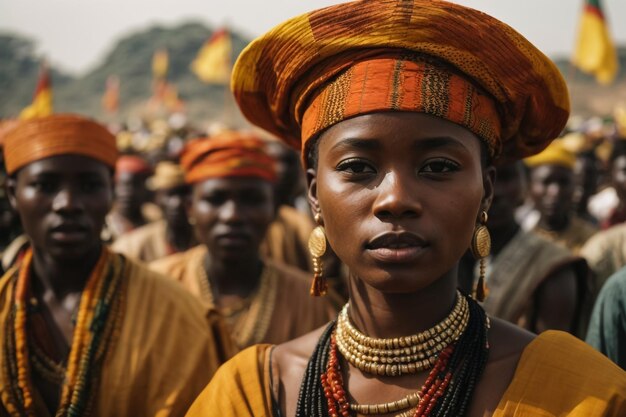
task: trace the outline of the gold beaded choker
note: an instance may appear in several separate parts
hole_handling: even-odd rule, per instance
[[[358,331],[350,322],[348,315],[348,303],[344,306],[338,317],[336,332],[337,347],[346,360],[361,371],[371,374],[383,376],[396,376],[415,373],[430,369],[435,363],[439,354],[448,346],[457,341],[466,329],[469,318],[469,305],[464,296],[457,291],[457,299],[454,308],[446,318],[428,330],[414,335],[396,338],[384,339],[371,338]]]
[[[349,404],[350,410],[358,414],[369,415],[388,414],[394,412],[400,411],[415,407],[419,404],[421,397],[419,393],[415,392],[400,400],[382,404],[370,404],[366,405],[362,404]]]

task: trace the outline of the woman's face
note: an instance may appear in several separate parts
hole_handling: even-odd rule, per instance
[[[273,185],[269,182],[258,178],[235,177],[208,179],[193,185],[191,206],[189,215],[195,222],[195,231],[199,241],[206,245],[210,254],[224,261],[244,262],[257,259],[259,247],[264,237],[268,227],[275,217],[274,193]]]
[[[343,262],[347,264],[352,273],[370,285],[384,292],[411,292],[427,287],[439,278],[455,269],[458,261],[468,248],[481,211],[488,210],[493,188],[494,168],[482,169],[480,140],[469,131],[443,119],[419,113],[389,112],[360,116],[343,121],[331,127],[320,136],[318,167],[308,172],[310,198],[314,213],[320,211],[329,243]]]

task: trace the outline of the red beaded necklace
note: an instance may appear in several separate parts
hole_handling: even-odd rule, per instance
[[[321,375],[321,380],[325,396],[327,401],[328,411],[331,417],[351,417],[349,402],[344,388],[335,336],[334,334],[331,336],[329,358],[326,372]],[[454,350],[455,345],[450,345],[441,352],[435,364],[420,391],[420,401],[414,414],[414,417],[424,417],[429,416],[438,400],[444,393],[450,382],[452,375],[451,371],[447,369],[448,362]]]

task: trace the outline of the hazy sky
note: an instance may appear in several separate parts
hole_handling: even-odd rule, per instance
[[[36,40],[39,52],[44,53],[52,62],[66,70],[77,73],[87,70],[96,64],[109,51],[115,40],[133,31],[140,30],[154,24],[173,25],[190,19],[203,21],[216,26],[226,23],[251,36],[258,35],[289,17],[311,10],[336,3],[340,0],[145,0],[0,0],[0,31],[17,31]],[[487,12],[514,27],[549,55],[569,56],[574,44],[582,0],[454,0],[459,3]],[[604,0],[604,7],[607,12],[612,34],[618,43],[626,44],[626,0]]]

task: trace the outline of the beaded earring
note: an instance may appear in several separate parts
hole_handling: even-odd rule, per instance
[[[486,264],[486,258],[489,256],[491,247],[491,240],[489,232],[486,226],[488,218],[486,211],[482,211],[480,220],[481,224],[476,227],[472,238],[471,249],[473,255],[479,262],[479,267],[480,269],[478,282],[474,290],[474,298],[479,301],[484,301],[488,294],[488,289],[485,282]]]
[[[326,251],[326,237],[324,227],[319,224],[321,221],[321,217],[319,213],[317,213],[313,216],[318,225],[311,233],[308,242],[308,247],[312,258],[314,274],[310,292],[311,296],[322,296],[326,294],[327,288],[327,284],[325,279],[323,276],[323,267],[321,258]]]

